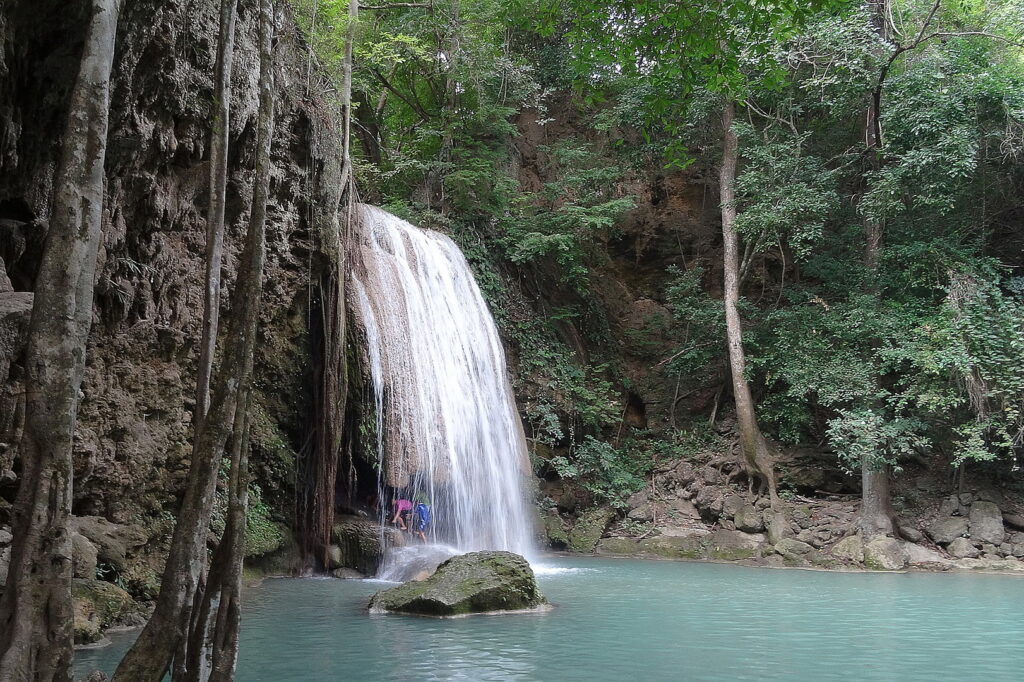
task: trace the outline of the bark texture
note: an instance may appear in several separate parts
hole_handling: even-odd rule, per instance
[[[342,454],[342,439],[348,388],[346,356],[345,264],[349,228],[356,199],[351,156],[352,88],[353,52],[358,14],[358,0],[350,0],[349,6],[342,91],[342,120],[340,166],[338,159],[327,159],[320,180],[321,190],[325,201],[319,216],[322,264],[317,288],[319,334],[316,352],[317,366],[314,389],[316,413],[314,454],[307,471],[309,491],[305,512],[304,547],[307,556],[326,567],[334,522],[335,494]],[[346,474],[349,481],[348,490],[355,490],[354,471],[351,466]]]
[[[880,465],[866,455],[861,462],[862,501],[860,527],[865,537],[893,534],[895,525],[889,486],[889,471],[886,465]],[[881,97],[883,84],[880,80],[870,95],[865,118],[865,151],[867,159],[867,168],[877,169],[882,142],[881,123]],[[864,216],[865,243],[863,259],[868,275],[869,288],[876,286],[879,263],[879,255],[883,241],[884,227],[881,221],[872,216]],[[868,5],[873,26],[878,36],[884,40],[887,36],[887,0],[869,0]]]
[[[173,535],[154,612],[144,629],[117,669],[114,680],[160,680],[175,658],[172,678],[184,680],[188,669],[187,637],[194,623],[193,602],[198,606],[202,597],[201,584],[206,574],[206,536],[213,508],[217,473],[225,445],[232,432],[238,399],[246,384],[245,367],[251,372],[251,352],[248,364],[240,354],[238,348],[253,343],[254,331],[247,337],[239,319],[247,314],[238,306],[229,329],[232,351],[225,354],[209,409],[205,404],[218,326],[226,180],[229,91],[237,0],[222,0],[220,19],[220,39],[215,81],[216,106],[211,140],[210,197],[207,232],[206,293],[200,359],[197,374],[197,399],[193,420],[196,425],[188,483]],[[254,288],[255,283],[246,281],[242,272],[235,291]],[[262,273],[262,245],[260,256]]]
[[[736,105],[730,100],[724,105],[722,119],[724,141],[722,162],[720,169],[720,193],[724,250],[724,302],[729,360],[741,447],[745,468],[750,479],[758,482],[760,488],[766,487],[774,504],[776,497],[776,483],[774,473],[774,457],[769,444],[759,429],[749,384],[745,376],[745,355],[742,340],[742,325],[737,306],[740,286],[738,236],[735,229],[736,212],[735,201],[735,187],[738,152],[738,139],[732,127]]]
[[[227,364],[242,367],[241,384],[234,417],[234,432],[232,440],[228,514],[225,529],[214,555],[213,562],[188,641],[187,666],[181,677],[186,680],[227,682],[232,680],[237,662],[242,568],[245,551],[245,542],[248,480],[249,402],[265,253],[265,233],[271,165],[270,154],[274,130],[273,12],[271,0],[261,0],[259,9],[260,103],[257,119],[257,153],[252,206],[239,279],[236,285],[231,330],[241,332],[242,344],[231,344],[225,348],[225,357],[239,353],[241,359]]]
[[[210,380],[218,335],[226,196],[229,134],[230,126],[230,93],[234,51],[234,37],[237,12],[237,0],[221,0],[218,54],[215,68],[213,126],[210,149],[209,202],[207,218],[206,283],[202,336],[198,369],[195,426],[197,433],[208,407]]]
[[[78,74],[72,93],[59,170],[57,175],[51,223],[39,271],[26,353],[25,420],[21,444],[22,478],[13,514],[14,541],[6,586],[0,601],[0,680],[69,680],[72,654],[71,539],[67,525],[71,509],[73,468],[72,448],[89,331],[91,326],[97,255],[103,218],[104,176],[109,111],[110,79],[121,0],[95,0]]]

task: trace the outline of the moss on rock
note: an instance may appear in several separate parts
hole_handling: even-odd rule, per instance
[[[569,532],[567,550],[578,553],[593,553],[597,545],[615,514],[613,509],[602,507],[596,507],[588,510],[581,515]]]
[[[73,580],[72,590],[74,614],[74,640],[76,644],[87,644],[97,642],[107,628],[117,625],[135,625],[140,617],[138,606],[127,592],[113,583],[92,579],[77,579]]]
[[[523,557],[509,552],[485,551],[456,556],[442,563],[434,574],[425,580],[409,582],[397,587],[377,593],[370,599],[369,608],[371,613],[398,613],[442,617],[447,617],[499,611],[518,611],[535,609],[547,603],[537,586],[534,574],[528,563]]]

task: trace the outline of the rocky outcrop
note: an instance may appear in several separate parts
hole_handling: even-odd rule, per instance
[[[579,553],[592,553],[615,515],[615,510],[603,507],[597,507],[586,511],[579,517],[569,532],[567,546],[568,550]]]
[[[76,578],[73,582],[72,590],[74,613],[74,640],[76,644],[90,644],[100,640],[104,631],[113,626],[128,626],[141,624],[143,615],[138,606],[127,592],[116,585],[101,580]]]
[[[523,557],[508,552],[488,551],[456,556],[441,564],[433,575],[423,581],[415,581],[375,594],[369,604],[370,613],[397,613],[441,617],[450,617],[482,613],[534,610],[548,603],[538,589],[532,569]]]
[[[390,546],[402,546],[406,541],[402,533],[393,528],[383,527],[378,523],[359,516],[343,516],[338,519],[333,528],[332,537],[334,544],[330,549],[330,565],[325,568],[331,569],[346,568],[358,571],[364,575],[376,575],[386,548]]]

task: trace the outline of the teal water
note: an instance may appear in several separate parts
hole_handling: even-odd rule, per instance
[[[542,589],[557,608],[545,613],[483,616],[454,620],[368,615],[364,607],[369,596],[386,584],[328,579],[272,579],[247,591],[237,679],[242,682],[300,680],[918,680],[1024,680],[1024,580],[1015,577],[965,574],[907,574],[839,573],[763,569],[714,564],[559,558],[546,560],[554,570],[539,576]],[[76,653],[76,674],[99,668],[110,673],[134,634],[119,633],[110,647]]]

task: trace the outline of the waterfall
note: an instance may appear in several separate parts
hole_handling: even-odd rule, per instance
[[[532,531],[524,495],[524,482],[530,471],[524,436],[513,397],[497,328],[462,252],[448,236],[415,226],[375,207],[361,204],[352,239],[353,275],[349,297],[354,319],[366,338],[366,362],[373,392],[382,522],[390,521],[393,500],[400,498],[427,503],[433,516],[427,545],[411,537],[407,546],[386,554],[382,577],[401,575],[401,565],[482,549],[499,549],[530,555]]]

